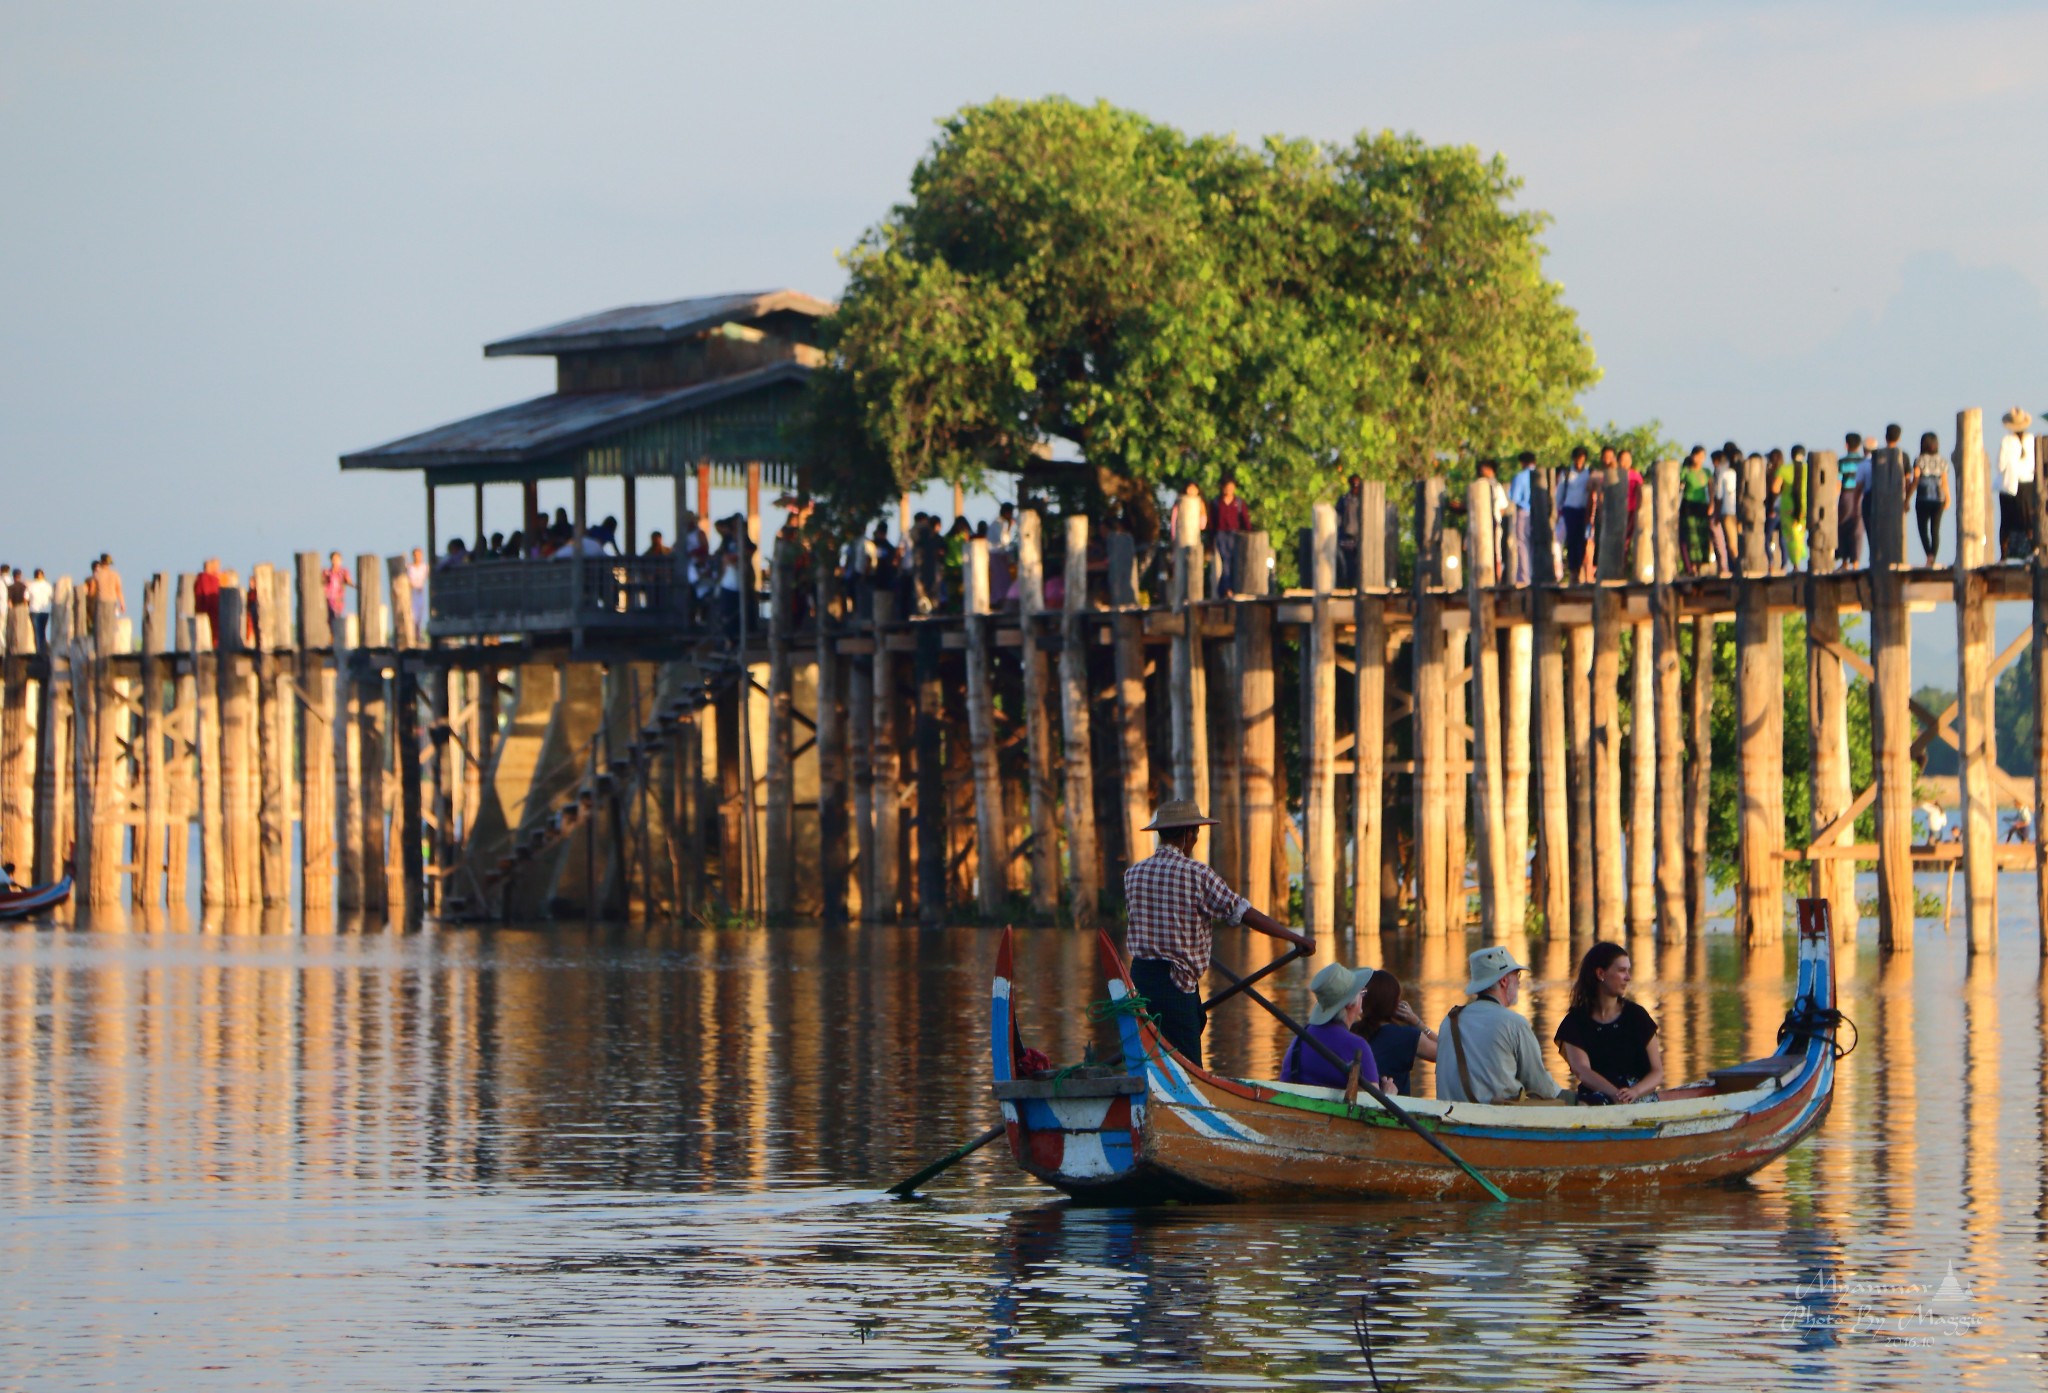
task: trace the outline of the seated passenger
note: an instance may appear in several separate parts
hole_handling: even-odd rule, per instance
[[[1513,1102],[1525,1093],[1535,1099],[1552,1099],[1563,1092],[1546,1071],[1530,1021],[1512,1009],[1520,996],[1520,974],[1526,971],[1503,946],[1493,946],[1473,952],[1468,959],[1470,975],[1466,991],[1474,1000],[1451,1010],[1439,1030],[1436,1096],[1444,1101]]]
[[[1295,1038],[1282,1060],[1281,1081],[1335,1088],[1347,1087],[1349,1066],[1358,1059],[1361,1077],[1373,1080],[1376,1067],[1369,1045],[1349,1029],[1361,1011],[1360,997],[1371,972],[1332,963],[1319,970],[1309,987],[1313,1001],[1306,1035],[1322,1044],[1343,1063],[1342,1069],[1332,1065],[1321,1053]]]
[[[1369,1043],[1376,1065],[1379,1085],[1383,1091],[1412,1094],[1411,1073],[1415,1060],[1437,1060],[1436,1034],[1422,1025],[1411,1007],[1403,1000],[1401,982],[1390,972],[1379,970],[1373,971],[1363,993],[1361,1013],[1351,1030]]]
[[[1591,947],[1583,957],[1575,979],[1568,1010],[1553,1037],[1578,1081],[1577,1098],[1584,1105],[1624,1104],[1652,1100],[1663,1082],[1663,1066],[1656,1022],[1643,1007],[1624,998],[1632,976],[1631,960],[1622,945],[1602,940]]]
[[[460,537],[450,539],[446,552],[438,564],[437,569],[449,569],[467,564],[470,558]]]

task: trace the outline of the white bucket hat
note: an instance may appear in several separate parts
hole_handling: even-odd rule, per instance
[[[1504,976],[1516,971],[1527,971],[1526,965],[1517,962],[1506,947],[1495,945],[1473,952],[1468,959],[1470,979],[1465,990],[1468,995],[1475,995],[1496,985]]]
[[[1314,1002],[1309,1019],[1310,1025],[1322,1025],[1336,1018],[1348,1004],[1361,993],[1371,976],[1371,969],[1363,968],[1354,969],[1333,962],[1320,969],[1310,983],[1310,991]]]

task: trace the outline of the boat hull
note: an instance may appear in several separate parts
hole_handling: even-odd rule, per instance
[[[1021,1051],[1010,1007],[1010,943],[1006,934],[999,960],[993,1055],[1012,1155],[1022,1169],[1085,1204],[1127,1205],[1182,1201],[1296,1202],[1380,1197],[1445,1198],[1481,1195],[1472,1180],[1390,1112],[1366,1097],[1349,1103],[1336,1091],[1225,1078],[1195,1067],[1172,1051],[1137,1011],[1116,1011],[1127,1073],[1110,1080],[1017,1079],[1014,1071]],[[1728,1070],[1721,1089],[1680,1100],[1606,1108],[1449,1103],[1431,1099],[1397,1100],[1418,1122],[1512,1197],[1671,1189],[1731,1182],[1769,1165],[1822,1123],[1832,1100],[1835,1064],[1832,1028],[1791,1033],[1780,1056]],[[1832,1018],[1833,985],[1827,938],[1802,936],[1799,999],[1815,1020]],[[1111,1003],[1130,997],[1129,977],[1105,936],[1102,950]]]

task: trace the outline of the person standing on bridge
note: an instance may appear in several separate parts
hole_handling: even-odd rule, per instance
[[[1125,947],[1130,960],[1130,979],[1169,1046],[1199,1068],[1206,1017],[1200,995],[1202,978],[1210,965],[1214,922],[1243,925],[1312,951],[1313,940],[1252,907],[1247,899],[1235,893],[1212,868],[1192,856],[1201,828],[1215,824],[1190,800],[1171,800],[1161,805],[1144,830],[1159,834],[1155,853],[1125,870],[1124,881],[1128,924]]]

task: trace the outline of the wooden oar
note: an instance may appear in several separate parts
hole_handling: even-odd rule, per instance
[[[911,1198],[918,1187],[987,1144],[1004,1135],[1006,1126],[997,1124],[964,1145],[932,1162],[906,1179],[888,1188],[886,1193],[899,1198]]]
[[[1377,1102],[1412,1131],[1455,1165],[1496,1200],[1507,1202],[1507,1194],[1454,1152],[1433,1133],[1423,1128],[1414,1117],[1361,1075],[1360,1086]],[[1285,1026],[1304,1044],[1313,1049],[1336,1069],[1347,1071],[1349,1066],[1331,1050],[1313,1037],[1278,1006],[1212,957],[1211,965]]]

